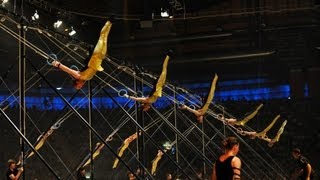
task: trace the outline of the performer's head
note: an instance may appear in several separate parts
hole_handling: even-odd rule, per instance
[[[8,162],[8,168],[12,170],[16,168],[16,164],[15,160],[11,159],[9,159]]]
[[[151,108],[151,104],[149,103],[143,103],[142,105],[142,109],[143,111],[147,111]]]
[[[239,151],[239,142],[237,138],[235,137],[229,136],[231,137],[227,137],[223,142],[224,147],[226,152],[231,151],[232,151],[235,156]]]
[[[129,180],[135,180],[136,178],[133,173],[129,172],[127,174]]]
[[[197,119],[201,124],[203,121],[204,116],[202,115],[198,116],[197,115]]]
[[[74,80],[73,84],[74,88],[78,90],[82,88],[85,83],[85,81],[83,80],[76,80],[78,79]]]
[[[294,148],[292,151],[292,155],[294,159],[299,159],[301,155],[301,152],[299,148]]]
[[[171,173],[167,173],[166,176],[166,180],[172,180],[172,174]]]
[[[78,173],[81,177],[85,177],[86,171],[84,167],[80,167],[78,171]]]

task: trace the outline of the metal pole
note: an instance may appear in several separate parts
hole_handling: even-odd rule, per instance
[[[202,152],[205,156],[205,138],[204,133],[205,135],[204,130],[204,125],[205,121],[203,121],[202,124]],[[206,164],[204,158],[203,160],[203,176],[207,175],[206,174]]]
[[[93,152],[94,154],[94,149],[92,133],[89,129],[89,140],[90,156],[90,162],[91,160],[90,167],[90,179],[93,180],[94,178],[94,164],[93,159],[94,161]],[[92,85],[91,81],[88,81],[88,85],[89,101],[88,108],[89,114],[88,118],[88,122],[92,127],[92,104],[93,106],[92,99]]]
[[[34,147],[28,140],[14,123],[7,115],[2,108],[0,108],[0,112],[10,124],[13,128],[19,135],[23,140],[32,150],[40,159],[45,165],[49,170],[55,177],[55,178],[60,180],[60,178],[53,169],[44,159],[39,153],[40,152],[36,151]]]
[[[135,123],[135,124],[139,129],[141,132],[145,132],[144,133],[149,140],[153,143],[156,148],[166,155],[171,162],[173,162],[176,167],[185,175],[187,179],[191,180],[191,179],[187,173],[181,168],[169,154],[164,151],[150,135],[146,132],[144,130],[136,121],[119,103],[103,88],[102,89],[102,90],[107,96],[111,98],[112,101],[118,105],[125,114],[129,117],[131,121]],[[163,117],[161,117],[159,118],[163,119]]]
[[[20,127],[19,127],[24,136],[26,136],[26,130],[25,121],[26,117],[25,112],[26,112],[25,103],[25,72],[26,68],[25,57],[25,43],[24,45],[25,37],[25,32],[23,26],[23,22],[22,19],[19,25],[20,27],[19,32],[19,36],[24,38],[20,41],[19,42],[19,96],[20,112],[19,110]],[[24,166],[24,162],[25,160],[24,156],[25,152],[25,146],[24,142],[22,138],[20,138],[20,144],[22,161],[22,165],[24,168],[22,179],[25,180],[25,174],[26,170]]]
[[[176,140],[175,149],[175,158],[178,165],[179,163],[179,150],[178,143],[179,145],[178,136],[179,135],[175,134],[175,142]],[[174,105],[174,120],[175,128],[178,129],[177,116],[177,106],[175,102]],[[174,99],[176,99],[176,91],[177,91],[176,87],[174,87],[175,89],[174,93],[173,91],[174,95]],[[177,174],[179,174],[179,169],[177,169]]]
[[[146,167],[145,157],[144,159],[145,154],[144,137],[144,132],[141,132],[141,135],[137,138],[139,154],[139,160],[141,163],[140,168],[139,166],[140,171],[140,175],[141,179],[144,179],[145,175],[144,177],[145,172],[143,167],[142,166]],[[139,125],[140,125],[143,129],[145,125],[144,122],[144,115],[143,108],[138,108],[137,114],[138,112],[137,120]],[[139,88],[142,93],[143,93],[143,78],[141,78],[140,86]],[[139,133],[139,129],[137,126],[137,133]],[[138,103],[137,101],[136,103]]]
[[[38,74],[51,89],[61,98],[64,102],[79,118],[96,136],[110,151],[115,157],[119,159],[119,160],[130,172],[134,174],[135,177],[139,179],[140,178],[136,176],[134,172],[125,162],[122,158],[118,156],[118,155],[112,148],[103,138],[85,119],[68,101],[68,100],[61,95],[54,86],[51,85],[51,84],[45,77],[32,63],[29,59],[27,59],[30,64]]]

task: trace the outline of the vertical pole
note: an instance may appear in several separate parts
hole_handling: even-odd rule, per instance
[[[25,70],[26,66],[25,59],[25,44],[24,46],[25,33],[22,20],[21,21],[19,25],[20,27],[19,32],[19,36],[22,37],[20,41],[19,42],[19,98],[20,109],[19,113],[20,125],[20,130],[25,137],[26,135],[25,116],[26,109],[25,106]],[[25,147],[24,149],[25,144],[22,138],[20,138],[20,143],[22,162],[21,161],[23,167],[24,165],[24,161],[25,161],[24,157],[25,153]],[[26,173],[25,169],[23,172],[22,179],[25,180],[25,171]]]
[[[137,131],[138,134],[141,133],[141,135],[137,137],[138,149],[138,155],[139,153],[138,160],[141,162],[139,167],[140,173],[140,178],[143,179],[144,179],[145,170],[144,169],[145,165],[146,165],[144,156],[145,156],[144,136],[144,133],[141,131],[140,133],[138,128]],[[143,108],[138,108],[137,113],[137,120],[139,124],[143,129],[145,125],[144,122],[144,113],[142,109]],[[138,88],[142,93],[143,91],[143,79],[142,79],[139,87],[136,86],[136,93]]]
[[[90,179],[93,180],[94,178],[94,168],[93,155],[94,151],[93,140],[92,132],[93,131],[89,130],[89,142],[90,154],[91,152],[90,157]],[[92,126],[92,104],[93,106],[92,99],[92,84],[90,80],[88,83],[89,102],[88,107],[89,114],[88,121],[89,125]]]
[[[178,165],[179,165],[179,149],[178,144],[179,144],[178,140],[178,136],[179,135],[175,134],[175,142],[176,140],[175,149],[175,159]],[[177,118],[177,105],[178,104],[174,103],[174,120],[175,128],[178,129]],[[176,86],[174,92],[173,96],[174,94],[174,99],[177,99],[176,94],[177,91]],[[178,167],[177,170],[177,174],[179,174],[180,173]]]
[[[206,146],[204,133],[205,133],[204,129],[204,125],[205,121],[203,121],[202,126],[202,152],[204,155],[205,157],[205,146]],[[205,177],[206,173],[206,164],[204,159],[203,161],[203,177]]]

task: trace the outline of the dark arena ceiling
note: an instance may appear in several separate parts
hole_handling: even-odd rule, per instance
[[[210,79],[213,73],[219,73],[221,79],[242,79],[258,77],[269,78],[275,81],[288,81],[288,72],[293,69],[307,69],[311,67],[319,66],[319,51],[318,46],[320,46],[319,9],[316,1],[309,0],[305,1],[235,1],[203,0],[199,1],[191,0],[164,0],[106,1],[86,1],[80,0],[76,1],[52,0],[48,1],[40,0],[24,0],[23,4],[19,1],[10,1],[2,6],[2,13],[15,12],[17,21],[22,13],[29,24],[45,28],[55,32],[64,39],[64,43],[70,43],[86,49],[89,44],[94,45],[99,34],[99,30],[108,17],[114,16],[115,20],[110,35],[108,54],[115,58],[138,65],[157,73],[165,52],[169,49],[174,50],[174,58],[170,63],[169,72],[175,72],[168,75],[171,80],[186,81],[200,80],[204,81]],[[5,65],[0,67],[2,72],[6,72],[18,59],[18,43],[4,32],[0,31],[1,43],[0,56]],[[49,45],[42,39],[27,33],[27,37],[46,50]],[[53,23],[59,19],[63,21],[62,27],[58,29],[53,28]],[[77,33],[70,38],[66,29],[70,30],[71,26]],[[37,21],[32,21],[32,17],[36,10],[40,17]],[[171,17],[161,17],[161,11],[167,11]],[[30,52],[28,57],[33,57],[34,53]]]

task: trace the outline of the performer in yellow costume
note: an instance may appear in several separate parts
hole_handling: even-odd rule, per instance
[[[119,149],[118,154],[119,157],[123,157],[122,156],[125,150],[129,147],[130,143],[136,139],[137,139],[138,134],[136,133],[132,135],[125,139],[122,145]],[[114,162],[113,167],[114,170],[117,166],[119,162],[119,161],[118,157]],[[139,134],[140,136],[140,133]]]
[[[152,103],[156,102],[157,99],[162,96],[162,91],[164,83],[165,84],[167,73],[167,68],[168,62],[170,58],[169,54],[167,54],[165,59],[163,63],[162,71],[157,81],[156,85],[153,90],[150,96],[146,97],[137,97],[125,95],[125,97],[129,98],[131,99],[142,103],[142,107],[143,111],[146,111],[150,109]]]
[[[154,175],[155,175],[156,170],[157,168],[158,162],[162,157],[164,153],[162,151],[158,150],[157,156],[155,158],[152,162],[151,174]],[[165,153],[167,150],[164,150]]]
[[[72,77],[76,79],[74,86],[77,89],[81,89],[85,82],[86,81],[92,79],[94,75],[95,75],[97,71],[102,71],[104,70],[102,66],[101,65],[102,61],[105,57],[107,52],[107,43],[108,37],[112,24],[110,21],[107,21],[101,31],[99,39],[96,45],[92,55],[89,61],[88,66],[86,70],[79,72],[81,71],[74,70],[64,65],[60,62],[56,60],[52,62],[52,65],[71,75]]]
[[[215,89],[217,80],[218,80],[218,77],[215,73],[215,76],[213,80],[212,81],[210,90],[208,94],[208,96],[206,102],[201,108],[201,109],[196,110],[189,107],[185,105],[182,106],[181,109],[185,109],[192,113],[196,116],[198,121],[201,123],[203,122],[203,117],[208,109],[214,96]]]

